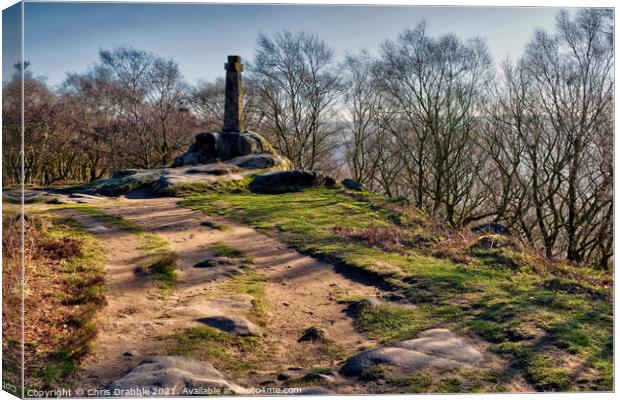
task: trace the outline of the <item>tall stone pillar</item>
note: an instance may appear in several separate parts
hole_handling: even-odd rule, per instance
[[[243,67],[240,56],[228,56],[228,61],[225,65],[226,77],[225,108],[224,123],[222,130],[223,133],[236,132],[241,132],[244,130],[243,117],[243,96],[242,75]]]

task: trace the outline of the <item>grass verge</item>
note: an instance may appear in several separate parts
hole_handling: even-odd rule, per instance
[[[403,296],[405,301],[417,307],[407,310],[392,308],[363,311],[356,319],[357,328],[369,336],[386,342],[414,337],[421,330],[440,326],[478,337],[493,344],[517,345],[538,356],[516,364],[523,377],[537,390],[611,390],[611,348],[613,319],[610,283],[613,278],[607,273],[574,267],[561,262],[548,262],[517,242],[513,238],[451,231],[400,201],[377,196],[323,188],[278,195],[262,195],[243,190],[193,191],[188,187],[181,194],[186,198],[179,204],[213,215],[224,216],[276,236],[302,252],[339,264],[372,277]],[[514,362],[515,354],[495,351],[509,363]],[[446,382],[442,390],[455,389],[456,382]]]
[[[81,225],[74,220],[42,213],[27,214],[25,231],[26,243],[24,254],[25,262],[24,270],[25,278],[24,290],[25,316],[24,338],[25,346],[25,387],[29,389],[69,388],[77,370],[77,365],[90,348],[91,343],[96,334],[96,327],[93,321],[95,314],[105,303],[105,286],[104,257],[100,242]],[[4,213],[3,218],[3,251],[5,267],[20,255],[11,247],[12,239],[18,232],[15,215]],[[20,317],[8,315],[12,310],[4,308],[3,321],[17,321]],[[3,350],[10,350],[9,336],[3,336]],[[9,268],[3,269],[3,280],[12,281]]]

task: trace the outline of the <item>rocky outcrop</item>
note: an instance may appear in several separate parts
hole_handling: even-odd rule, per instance
[[[269,143],[261,136],[254,132],[246,131],[244,132],[235,132],[215,133],[209,132],[196,135],[195,139],[195,143],[191,145],[187,152],[175,159],[172,167],[178,167],[188,165],[206,164],[221,161],[225,161],[242,156],[266,154],[276,155],[275,151]],[[283,159],[277,161],[283,162]]]
[[[235,133],[203,133],[196,136],[195,143],[191,145],[187,152],[177,158],[171,167],[167,167],[148,169],[127,169],[116,172],[112,178],[98,180],[70,189],[83,193],[110,196],[119,196],[135,190],[144,190],[160,194],[169,194],[168,189],[180,185],[189,185],[197,183],[208,185],[223,181],[230,181],[241,180],[249,176],[270,171],[277,171],[288,168],[290,163],[287,159],[277,154],[270,144],[259,135],[253,132],[246,131]]]
[[[288,168],[289,164],[288,160],[276,154],[266,153],[255,154],[238,157],[228,161],[229,164],[245,169],[251,169]]]
[[[208,185],[223,181],[232,181],[241,180],[249,176],[268,170],[279,170],[288,166],[288,160],[275,154],[264,153],[262,154],[252,154],[231,159],[225,162],[217,162],[201,165],[188,165],[172,168],[165,168],[125,170],[111,178],[94,181],[71,189],[70,190],[93,195],[118,196],[136,190],[149,190],[159,194],[166,194],[167,190],[176,186],[200,183]]]
[[[223,375],[210,364],[191,358],[179,356],[160,356],[145,358],[140,365],[121,378],[113,382],[108,388],[116,396],[156,396],[173,395],[180,396],[200,393],[196,391],[208,389],[219,392],[210,394],[227,394],[242,393],[244,389],[238,385],[228,382]],[[160,392],[164,389],[170,393]],[[209,393],[201,393],[204,395]]]
[[[250,191],[257,193],[274,194],[293,192],[297,192],[305,188],[322,186],[333,187],[336,183],[334,179],[328,176],[313,171],[301,170],[291,170],[287,171],[278,171],[269,173],[255,177],[249,186]]]
[[[447,329],[432,329],[419,334],[419,338],[396,343],[390,346],[380,347],[364,351],[348,359],[341,370],[342,374],[349,376],[361,374],[366,369],[380,364],[384,364],[405,369],[409,372],[425,368],[453,369],[466,368],[472,368],[483,362],[484,358],[481,352],[476,349]]]

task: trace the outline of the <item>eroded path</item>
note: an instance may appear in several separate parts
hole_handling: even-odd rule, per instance
[[[270,363],[274,369],[296,366],[310,366],[320,361],[321,356],[310,344],[297,342],[305,329],[311,326],[322,326],[327,332],[328,337],[336,342],[349,355],[374,344],[363,337],[354,329],[352,320],[345,312],[345,306],[336,301],[338,295],[373,296],[378,294],[376,287],[350,280],[336,271],[334,266],[303,255],[279,241],[258,232],[252,228],[221,219],[215,220],[198,211],[194,211],[178,206],[176,198],[158,198],[152,199],[125,200],[122,204],[102,207],[104,211],[126,218],[161,236],[170,242],[172,248],[180,257],[179,269],[180,281],[172,296],[179,302],[213,288],[213,282],[204,282],[205,270],[193,266],[210,257],[209,248],[216,243],[223,243],[241,251],[253,259],[253,268],[269,277],[266,291],[268,310],[264,339],[276,342],[274,358]],[[226,226],[227,230],[218,230],[200,225],[206,221],[215,221]]]
[[[157,319],[165,302],[157,289],[149,279],[135,275],[134,268],[142,260],[142,253],[139,249],[140,242],[134,235],[111,223],[104,223],[93,217],[72,209],[57,210],[58,213],[81,223],[101,239],[106,256],[106,273],[107,284],[106,305],[98,314],[95,321],[99,330],[94,348],[83,362],[83,369],[80,379],[80,388],[100,388],[139,363],[138,357],[129,357],[123,354],[129,351],[137,351],[141,354],[156,354],[160,346],[158,335],[154,334],[154,327],[163,324]]]
[[[173,311],[213,294],[224,280],[231,279],[228,275],[216,276],[207,268],[195,268],[196,264],[211,257],[210,249],[213,244],[223,243],[241,251],[254,259],[251,267],[267,276],[266,301],[268,310],[265,320],[263,340],[269,343],[271,349],[263,365],[273,373],[285,370],[290,367],[335,366],[336,360],[332,354],[317,350],[317,343],[297,341],[307,328],[313,326],[322,327],[341,353],[348,356],[377,344],[361,336],[354,328],[352,319],[346,314],[345,305],[338,303],[338,296],[375,296],[380,293],[375,286],[348,278],[337,272],[334,266],[303,255],[279,241],[260,233],[249,227],[209,216],[178,206],[176,198],[124,199],[103,201],[93,203],[108,213],[123,217],[164,238],[180,257],[178,267],[179,281],[164,298],[153,282],[136,278],[133,271],[140,259],[139,242],[134,236],[111,224],[104,224],[75,210],[62,210],[87,226],[105,242],[108,259],[107,269],[109,280],[108,304],[100,316],[100,330],[93,355],[86,360],[84,382],[88,386],[103,387],[135,366],[143,356],[167,354],[169,345],[162,338],[189,326],[201,324],[191,315],[174,315]],[[241,384],[257,384],[264,376],[257,374],[241,380]],[[226,225],[227,230],[218,230],[202,225],[206,220]],[[134,356],[123,355],[128,351],[133,351]]]

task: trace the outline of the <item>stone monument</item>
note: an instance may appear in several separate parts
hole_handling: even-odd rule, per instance
[[[239,56],[228,56],[228,63],[225,64],[226,75],[225,102],[224,124],[221,132],[243,132],[243,95],[242,75],[243,67]]]
[[[229,162],[247,168],[269,168],[277,166],[285,167],[289,162],[276,154],[272,146],[259,134],[244,129],[243,100],[244,93],[242,79],[243,66],[240,57],[232,54],[225,65],[226,77],[224,121],[221,132],[207,132],[196,135],[195,141],[185,153],[175,159],[172,168],[187,165],[206,164],[216,162]]]

